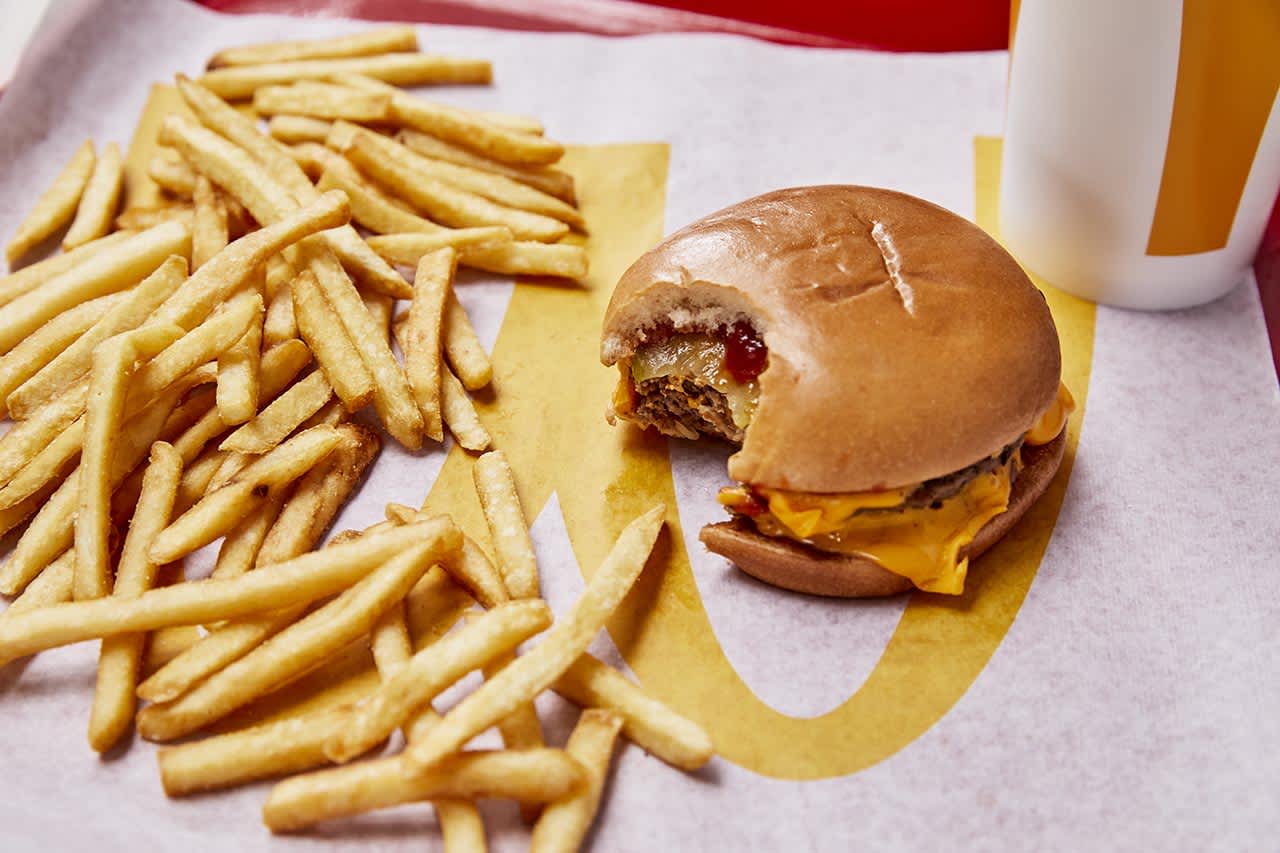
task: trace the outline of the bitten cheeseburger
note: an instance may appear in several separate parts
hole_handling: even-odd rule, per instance
[[[736,485],[719,494],[732,519],[703,528],[703,544],[761,580],[798,591],[835,596],[879,596],[917,589],[961,594],[969,562],[997,542],[1042,494],[1061,463],[1072,398],[1060,381],[1060,343],[1046,302],[1012,258],[981,229],[940,207],[900,192],[856,186],[819,186],[780,190],[726,208],[679,231],[637,261],[620,279],[603,322],[602,361],[622,369],[612,411],[619,417],[682,439],[713,435],[740,446],[727,467]]]

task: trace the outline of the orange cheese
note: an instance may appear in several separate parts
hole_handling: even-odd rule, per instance
[[[1026,442],[1033,445],[1041,445],[1052,441],[1061,431],[1067,419],[1076,407],[1074,399],[1064,383],[1060,383],[1056,398],[1032,428],[1024,437]]]

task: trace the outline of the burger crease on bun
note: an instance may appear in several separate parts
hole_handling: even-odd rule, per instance
[[[1014,260],[980,228],[930,202],[885,189],[831,185],[780,190],[742,202],[689,225],[640,258],[620,279],[604,318],[601,360],[622,370],[610,415],[680,438],[716,437],[740,446],[727,465],[735,485],[719,493],[731,520],[703,528],[702,542],[750,574],[777,586],[822,595],[861,597],[895,594],[912,588],[960,595],[970,561],[999,540],[1046,489],[1064,456],[1066,420],[1075,405],[1061,380],[1060,342],[1045,300]]]

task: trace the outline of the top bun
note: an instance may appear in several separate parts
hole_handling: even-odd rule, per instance
[[[1012,257],[981,229],[935,204],[895,191],[845,184],[778,190],[723,209],[676,232],[633,264],[619,281],[605,315],[602,359],[606,365],[631,355],[656,325],[665,322],[678,330],[709,329],[747,318],[765,338],[769,364],[759,379],[759,402],[741,448],[728,462],[731,478],[755,485],[820,493],[865,491],[911,485],[959,470],[1004,448],[1030,429],[1055,398],[1062,368],[1057,333],[1046,302]]]

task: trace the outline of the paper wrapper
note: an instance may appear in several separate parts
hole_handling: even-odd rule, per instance
[[[696,775],[679,774],[631,745],[621,750],[593,840],[596,850],[1125,847],[1241,849],[1271,844],[1280,825],[1280,605],[1268,589],[1280,547],[1276,384],[1253,283],[1198,311],[1152,315],[1097,309],[1045,287],[1062,335],[1065,377],[1081,407],[1070,423],[1071,452],[1052,490],[1001,545],[973,566],[964,597],[917,595],[867,602],[822,600],[767,589],[700,548],[697,530],[723,516],[715,501],[728,451],[609,427],[602,418],[616,374],[597,363],[599,321],[613,282],[635,257],[676,227],[734,201],[781,186],[841,182],[889,186],[926,197],[994,229],[1005,62],[1003,54],[915,56],[783,48],[730,37],[686,35],[617,39],[436,27],[421,30],[425,49],[494,59],[496,86],[432,91],[445,102],[538,115],[571,149],[563,164],[578,180],[593,274],[580,286],[512,283],[467,274],[458,291],[495,361],[494,390],[479,397],[481,415],[511,462],[533,527],[545,597],[564,613],[624,522],[657,500],[669,505],[669,535],[595,650],[710,730],[721,757]],[[257,821],[266,785],[166,803],[150,745],[139,742],[99,761],[84,743],[97,644],[42,654],[0,671],[0,835],[5,849],[254,849],[314,846],[316,842],[272,838]],[[0,102],[0,234],[7,234],[84,137],[128,142],[153,96],[137,138],[145,146],[174,71],[195,74],[213,50],[233,43],[334,34],[363,25],[336,21],[220,16],[187,5],[151,2],[67,4]],[[468,458],[457,449],[413,454],[388,446],[336,530],[378,521],[388,500],[446,509],[483,537]],[[366,649],[356,648],[325,669],[236,715],[226,728],[362,695],[375,683]],[[313,835],[334,848],[418,849],[440,843],[428,808],[415,806],[322,827]],[[518,849],[526,837],[514,805],[483,806],[494,848]],[[550,743],[562,743],[576,712],[552,695],[539,701]],[[164,633],[151,656],[190,641],[190,631]],[[188,561],[189,574],[208,569],[210,554]],[[133,199],[145,197],[145,181],[130,182]]]

